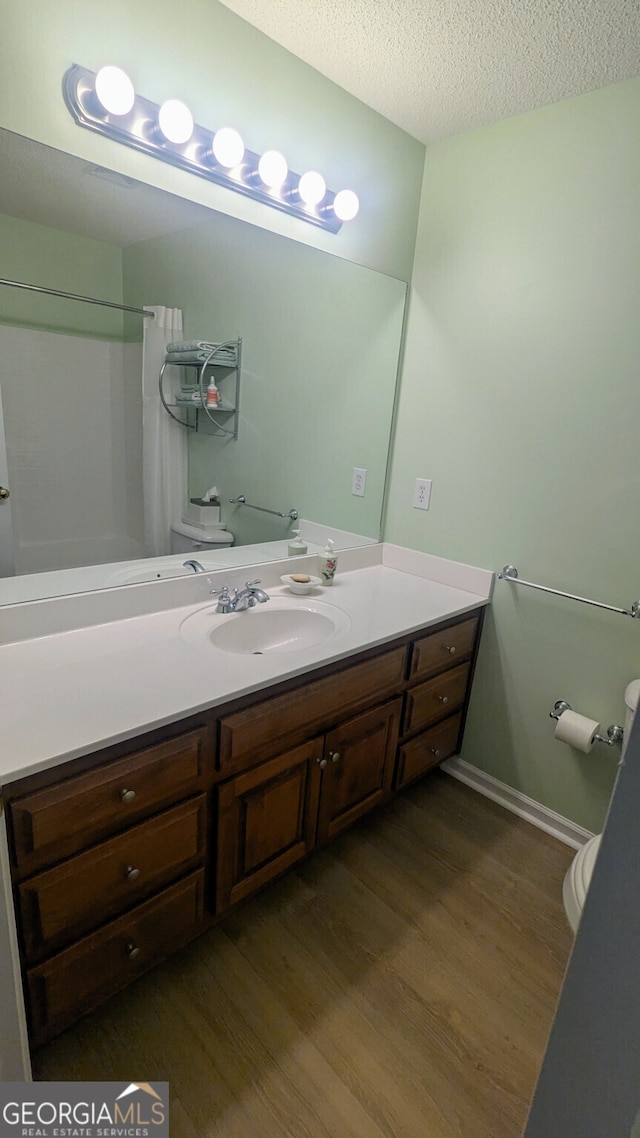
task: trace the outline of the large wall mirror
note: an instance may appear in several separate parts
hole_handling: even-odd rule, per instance
[[[197,430],[185,428],[189,478],[184,503],[217,485],[231,545],[205,547],[199,557],[207,569],[285,556],[294,526],[288,510],[298,510],[311,553],[328,530],[341,546],[379,539],[407,284],[136,182],[7,132],[0,132],[0,229],[3,247],[3,278],[141,307],[161,305],[182,310],[184,340],[243,340],[238,438],[220,434],[204,416]],[[142,316],[4,286],[0,287],[0,484],[9,486],[11,498],[0,503],[0,605],[186,573],[183,556],[150,557],[145,541],[142,441]],[[367,470],[364,496],[353,493],[353,468]],[[231,505],[239,495],[274,514]]]

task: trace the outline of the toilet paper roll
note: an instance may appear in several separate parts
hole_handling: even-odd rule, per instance
[[[555,731],[555,738],[570,745],[584,753],[589,753],[593,747],[594,735],[600,731],[600,724],[597,722],[571,710],[565,710],[558,720]]]

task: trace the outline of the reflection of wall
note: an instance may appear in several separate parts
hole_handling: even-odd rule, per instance
[[[0,126],[15,132],[283,234],[409,280],[425,147],[235,15],[215,0],[190,0],[179,12],[170,0],[156,0],[152,7],[123,0],[78,7],[76,0],[56,0],[54,21],[49,0],[25,0],[20,4],[3,4],[2,23],[3,66],[0,70]],[[292,169],[301,173],[308,168],[322,170],[332,190],[351,185],[361,196],[363,207],[358,222],[332,235],[144,155],[76,127],[60,96],[62,75],[73,61],[95,70],[109,61],[126,68],[142,94],[158,102],[176,93],[190,105],[198,122],[215,129],[227,122],[241,131],[250,149],[259,152],[275,146],[283,150]]]
[[[499,570],[507,561],[517,565],[523,577],[620,605],[630,604],[640,593],[639,469],[637,435],[640,412],[638,305],[640,294],[640,148],[640,78],[436,144],[429,148],[385,534],[389,540]],[[467,760],[591,829],[601,825],[616,762],[599,747],[586,757],[554,741],[547,711],[559,697],[606,724],[622,720],[624,685],[640,673],[640,628],[636,621],[498,583],[478,669],[463,755]],[[433,477],[432,509],[420,514],[409,507],[415,476]]]
[[[20,574],[142,556],[139,453],[131,455],[131,432],[140,417],[140,362],[135,389],[125,381],[125,350],[121,344],[0,325],[0,368],[16,550],[16,572]]]
[[[2,251],[2,278],[117,302],[122,300],[122,254],[120,248],[0,214],[0,247]],[[59,331],[74,334],[121,340],[123,335],[123,315],[114,310],[2,286],[0,290],[0,323]]]
[[[378,536],[406,286],[392,279],[217,214],[208,223],[124,250],[125,299],[132,305],[161,302],[183,308],[186,338],[217,339],[243,336],[240,436],[235,442],[200,433],[189,433],[190,494],[201,494],[215,482],[225,503],[242,492],[250,502],[284,511],[294,507],[315,521],[374,537]],[[286,535],[287,524],[274,520],[265,531],[263,516],[245,511],[228,522],[234,534],[241,523],[247,540],[273,539]],[[367,492],[362,499],[351,494],[351,471],[354,466],[368,469]]]

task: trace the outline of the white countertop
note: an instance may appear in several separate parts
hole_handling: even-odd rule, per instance
[[[158,598],[179,597],[179,592],[150,592],[156,585],[92,594],[94,617],[105,613],[104,622],[77,628],[78,616],[92,602],[85,593],[82,610],[63,629],[60,602],[37,602],[38,608],[24,606],[25,628],[42,627],[49,633],[0,644],[0,721],[2,725],[1,784],[261,689],[489,603],[494,574],[393,546],[378,546],[374,549],[343,556],[332,588],[317,588],[306,600],[334,606],[348,615],[347,629],[314,647],[281,654],[239,655],[214,649],[207,639],[186,640],[180,626],[191,614],[216,607],[208,589],[229,580],[229,573],[205,574],[178,584],[189,603],[174,603],[151,612]],[[292,560],[253,567],[232,574],[234,584],[242,584],[246,576],[261,575],[263,586],[273,598],[291,595],[279,582],[279,574],[292,571]],[[295,569],[313,573],[305,558],[295,558]],[[250,614],[234,615],[231,619],[253,618]]]

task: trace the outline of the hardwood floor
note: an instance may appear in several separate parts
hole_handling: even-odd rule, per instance
[[[561,904],[561,883],[573,851],[438,771],[229,916],[215,928],[34,1056],[34,1077],[41,1080],[120,1080],[169,1081],[171,1138],[516,1138],[522,1132],[571,943]]]

